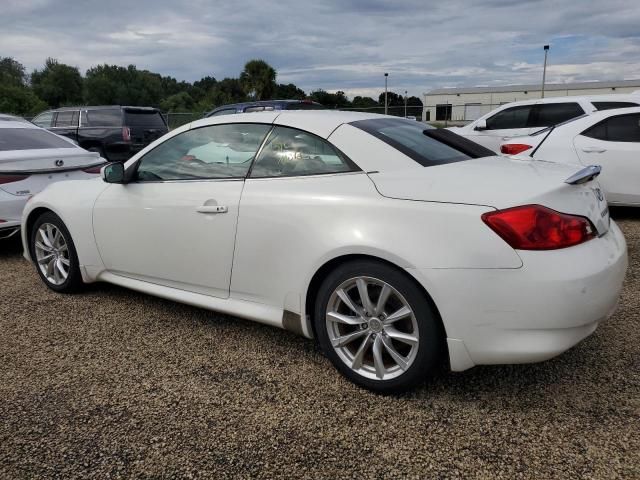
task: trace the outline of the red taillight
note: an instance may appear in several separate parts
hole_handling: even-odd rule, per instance
[[[128,127],[123,127],[122,130],[122,135],[123,141],[128,142],[131,140],[131,135],[130,128]]]
[[[101,170],[101,168],[107,163],[102,163],[97,165],[83,169],[84,172],[92,174],[99,174]]]
[[[486,224],[514,249],[527,250],[550,250],[564,248],[582,243],[595,237],[596,231],[589,219],[579,216],[566,214],[538,205],[526,205],[483,214],[481,218]]]
[[[25,179],[29,177],[29,175],[5,174],[0,174],[0,184],[5,184],[20,181]]]
[[[532,145],[522,144],[505,144],[500,146],[501,153],[509,155],[516,155],[527,150],[532,148]]]

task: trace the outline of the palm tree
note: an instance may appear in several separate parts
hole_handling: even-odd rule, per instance
[[[276,71],[267,63],[263,60],[259,59],[254,59],[246,63],[243,71],[240,75],[240,81],[245,92],[249,96],[259,100],[271,99],[275,91],[276,85],[275,81],[276,77]]]

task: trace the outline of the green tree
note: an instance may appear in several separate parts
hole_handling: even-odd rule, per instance
[[[368,108],[379,107],[380,104],[370,97],[354,96],[352,103],[353,108]]]
[[[207,77],[204,77],[200,80],[194,82],[193,86],[202,90],[205,92],[207,92],[216,85],[217,81],[214,77],[210,76],[205,76]]]
[[[241,102],[247,99],[242,85],[239,79],[235,78],[225,78],[214,85],[210,90],[203,103],[208,105],[205,110],[211,109],[222,105]]]
[[[158,74],[143,70],[138,70],[133,64],[126,67],[105,64],[91,68],[87,71],[85,81],[85,101],[89,104],[114,104],[140,106],[159,106],[163,96],[162,77]]]
[[[312,92],[310,96],[311,99],[327,107],[334,108],[341,108],[350,107],[351,103],[345,95],[343,91],[339,91],[332,93],[327,92],[322,89],[317,90]]]
[[[290,83],[288,84],[278,84],[275,89],[274,98],[279,99],[295,99],[302,100],[306,98],[306,93],[302,89],[298,88],[295,84]]]
[[[160,107],[162,111],[167,112],[189,112],[193,110],[195,103],[194,99],[185,91],[181,91],[164,99],[160,102]]]
[[[47,109],[48,105],[35,95],[32,90],[24,86],[11,85],[0,83],[0,112],[30,117]]]
[[[75,104],[80,103],[82,99],[83,80],[79,71],[76,67],[63,64],[52,58],[47,58],[43,70],[34,70],[31,76],[31,84],[34,91],[38,96],[52,107],[56,108],[62,105]]]
[[[13,58],[9,57],[0,57],[0,85],[7,86],[24,86],[26,83],[26,75],[24,66]]]
[[[255,59],[246,63],[244,69],[241,73],[239,79],[245,94],[249,97],[259,100],[271,99],[276,89],[276,71],[267,63],[263,60]]]

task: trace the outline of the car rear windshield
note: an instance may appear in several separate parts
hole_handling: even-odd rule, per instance
[[[470,160],[472,157],[455,148],[425,134],[435,128],[413,120],[381,118],[377,119],[355,121],[350,124],[367,132],[408,156],[423,166],[432,166]]]
[[[117,109],[99,109],[83,111],[81,113],[81,123],[83,126],[98,127],[122,127],[122,115],[121,111],[118,107]]]
[[[33,128],[0,128],[0,151],[24,150],[37,149],[62,148],[75,148],[75,146],[69,141],[45,130]]]
[[[129,127],[138,127],[161,128],[165,128],[166,125],[162,116],[159,111],[150,111],[130,109],[125,109],[125,125]]]

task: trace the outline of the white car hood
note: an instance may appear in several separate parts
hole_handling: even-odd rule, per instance
[[[580,185],[566,185],[565,180],[582,168],[555,163],[495,156],[436,166],[407,170],[371,173],[370,177],[381,195],[392,198],[411,200],[480,205],[501,209],[530,204],[540,204],[561,212],[580,215],[588,217],[600,233],[607,232],[609,224],[609,217],[605,199],[599,201],[596,190],[599,186],[596,180]]]

